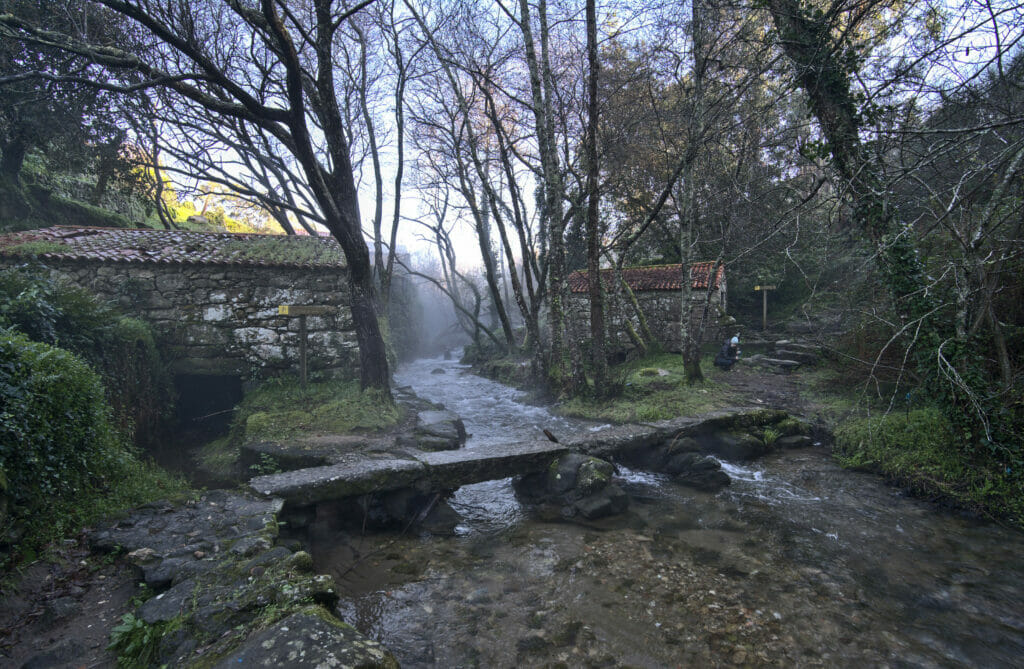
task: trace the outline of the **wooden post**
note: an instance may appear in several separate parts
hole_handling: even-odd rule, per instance
[[[776,285],[758,285],[754,287],[754,291],[761,291],[763,298],[763,313],[762,330],[767,330],[767,299],[768,291],[776,289]]]
[[[307,382],[307,357],[308,337],[306,316],[321,316],[330,314],[336,311],[335,307],[325,306],[309,306],[279,305],[278,314],[284,316],[299,318],[299,335],[300,375],[301,387],[305,389]]]
[[[307,326],[306,315],[302,314],[299,318],[300,354],[300,370],[301,387],[305,390],[307,383]]]

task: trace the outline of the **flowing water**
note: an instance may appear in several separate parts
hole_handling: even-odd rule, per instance
[[[1020,666],[1024,660],[1024,538],[1018,531],[960,517],[908,498],[869,475],[841,470],[820,449],[780,453],[744,466],[723,463],[734,484],[720,493],[706,494],[677,485],[664,476],[622,469],[622,484],[633,500],[628,514],[589,525],[545,522],[532,517],[516,502],[509,480],[465,486],[451,500],[464,519],[454,536],[379,535],[322,537],[312,545],[318,568],[335,575],[345,595],[338,608],[345,619],[392,650],[404,667],[623,666],[820,666],[969,667]],[[558,434],[601,427],[551,416],[545,409],[521,403],[519,392],[469,374],[458,362],[420,360],[399,370],[396,380],[463,416],[470,434],[467,449],[499,441],[539,438],[541,427]]]

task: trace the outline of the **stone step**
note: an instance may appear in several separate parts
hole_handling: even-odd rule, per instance
[[[794,360],[801,363],[809,365],[816,365],[820,357],[816,354],[800,350],[778,349],[773,354],[779,359]]]

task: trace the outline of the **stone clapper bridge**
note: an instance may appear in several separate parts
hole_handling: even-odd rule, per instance
[[[428,445],[397,447],[394,441],[357,452],[340,452],[350,437],[324,437],[304,446],[305,456],[283,463],[292,470],[252,478],[248,485],[259,494],[284,500],[286,512],[315,508],[320,505],[370,495],[398,495],[408,491],[419,501],[403,507],[396,514],[415,517],[422,509],[424,496],[452,491],[466,484],[517,476],[517,490],[528,502],[556,504],[563,515],[596,518],[623,511],[629,501],[612,481],[613,459],[635,468],[668,473],[682,483],[706,490],[716,490],[730,482],[712,455],[733,461],[750,460],[776,449],[811,446],[810,427],[781,411],[763,409],[729,409],[701,415],[657,422],[615,426],[601,431],[566,436],[558,444],[546,439],[462,449],[466,433],[458,417],[447,411],[421,411],[417,418],[417,433],[426,435],[458,432],[458,439],[449,438],[448,450],[421,450]],[[268,445],[259,453],[278,456],[297,452],[284,445]]]

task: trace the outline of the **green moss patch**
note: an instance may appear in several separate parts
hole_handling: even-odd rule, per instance
[[[247,395],[241,404],[233,431],[239,443],[263,441],[278,441],[310,434],[335,434],[379,431],[397,424],[403,412],[386,393],[374,390],[362,391],[357,381],[330,381],[310,384],[303,390],[295,380],[276,379],[269,382]]]

